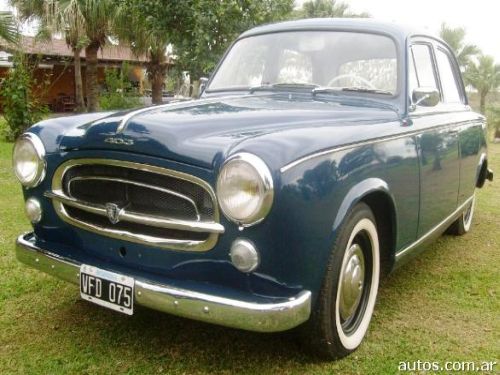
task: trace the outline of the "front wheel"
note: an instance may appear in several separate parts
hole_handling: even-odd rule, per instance
[[[375,218],[369,207],[363,203],[359,203],[352,211],[341,228],[331,255],[322,288],[315,309],[309,322],[302,328],[308,342],[319,355],[332,359],[343,357],[354,351],[361,343],[367,331],[373,312],[377,294],[380,274],[379,242]]]

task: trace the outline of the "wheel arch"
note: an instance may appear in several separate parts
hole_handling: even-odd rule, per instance
[[[393,196],[390,191],[389,186],[385,181],[379,178],[369,178],[357,184],[351,188],[344,198],[336,215],[333,226],[334,231],[338,230],[341,226],[349,213],[356,204],[362,202],[368,205],[372,211],[375,217],[377,229],[379,233],[381,269],[381,273],[384,275],[388,274],[392,269],[395,261],[395,251],[397,234],[396,205]]]
[[[479,160],[476,173],[476,186],[477,188],[481,188],[484,186],[485,182],[488,177],[488,162],[487,155],[486,153],[482,153]]]

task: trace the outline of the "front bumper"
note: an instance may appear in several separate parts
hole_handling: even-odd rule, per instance
[[[136,277],[134,299],[137,304],[168,313],[192,319],[230,327],[259,332],[274,332],[283,331],[293,328],[306,321],[310,317],[311,303],[311,291],[302,291],[296,296],[279,302],[265,303],[255,303],[218,296],[161,284],[142,279]],[[80,262],[60,256],[46,249],[41,248],[35,244],[34,235],[31,233],[19,236],[16,242],[16,254],[19,261],[27,265],[59,278],[75,284],[79,283]]]

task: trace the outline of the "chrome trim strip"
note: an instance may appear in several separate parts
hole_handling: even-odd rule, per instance
[[[55,172],[52,179],[52,191],[44,194],[53,199],[54,210],[62,220],[79,228],[110,237],[122,240],[126,240],[137,243],[169,249],[188,251],[207,251],[213,248],[217,242],[219,234],[224,232],[224,228],[220,223],[219,207],[215,193],[210,185],[205,181],[197,177],[184,173],[160,167],[132,162],[109,159],[99,159],[72,159],[60,165]],[[154,222],[158,227],[208,233],[207,239],[203,241],[193,240],[182,240],[154,237],[100,226],[81,221],[71,217],[64,208],[64,204],[72,205],[78,208],[100,215],[105,214],[105,208],[95,205],[85,207],[85,203],[76,200],[65,195],[62,184],[65,173],[75,166],[92,164],[122,167],[144,171],[168,176],[195,184],[203,188],[209,195],[213,203],[213,221],[209,222],[195,221],[185,221],[167,218],[151,217],[149,225]],[[145,219],[138,214],[129,212],[126,217],[130,221]],[[124,219],[124,214],[122,210],[120,218]]]
[[[149,189],[154,190],[175,196],[188,202],[192,205],[196,213],[197,219],[198,221],[202,220],[197,206],[195,202],[189,197],[183,194],[176,192],[172,190],[152,185],[125,179],[108,177],[100,176],[91,176],[81,177],[73,177],[68,183],[69,187],[68,188],[71,196],[71,183],[74,181],[84,181],[88,180],[107,181],[116,182],[142,187]]]
[[[165,217],[151,216],[133,212],[129,212],[124,208],[119,211],[118,217],[119,221],[123,221],[130,222],[162,228],[204,233],[224,233],[224,228],[221,224],[213,222],[207,222],[183,220]],[[45,192],[44,195],[48,198],[57,200],[66,205],[74,207],[90,213],[102,216],[107,217],[106,208],[103,206],[86,202],[80,201],[74,198],[68,197],[62,194],[53,192]]]
[[[143,108],[130,112],[124,116],[123,117],[120,122],[116,130],[116,134],[118,134],[122,133],[125,129],[128,123],[131,119],[137,115],[147,112],[155,112],[156,110],[160,110],[171,105],[170,103],[168,104],[160,105],[156,106]]]
[[[458,123],[441,125],[439,125],[423,129],[409,131],[394,135],[391,135],[374,138],[368,140],[351,143],[327,149],[307,155],[289,163],[280,168],[281,174],[300,164],[313,159],[319,157],[350,149],[355,147],[359,147],[382,142],[395,140],[421,134],[426,131],[441,130],[445,130],[449,128],[454,128],[461,125],[468,124],[472,127],[476,125],[470,121],[466,121]]]
[[[246,330],[262,332],[277,332],[294,328],[307,320],[311,312],[311,292],[306,290],[302,291],[292,298],[283,298],[277,302],[263,303],[250,302],[184,289],[137,278],[135,282],[135,290],[134,299],[137,304],[167,313],[205,322]],[[34,235],[32,233],[19,236],[16,242],[16,256],[20,262],[51,275],[78,285],[79,277],[80,263],[72,259],[60,256],[48,250],[43,249],[35,245]]]
[[[404,257],[414,250],[428,239],[438,232],[446,229],[460,214],[474,198],[474,195],[470,197],[462,204],[450,215],[422,236],[417,240],[408,246],[401,250],[397,252],[395,258],[396,262],[400,261]]]
[[[118,216],[125,221],[149,225],[157,227],[195,232],[210,233],[215,233],[220,234],[224,233],[225,229],[221,224],[213,222],[193,221],[181,220],[179,219],[163,218],[155,216],[148,216],[122,210],[124,211]]]
[[[407,132],[393,136],[382,137],[354,143],[336,147],[315,153],[305,156],[294,161],[280,168],[281,174],[296,166],[312,159],[330,154],[341,151],[347,150],[356,147],[360,147],[385,141],[390,141],[415,135],[421,133],[421,131],[414,131],[410,132]]]

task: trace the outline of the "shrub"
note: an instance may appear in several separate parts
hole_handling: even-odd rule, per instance
[[[500,139],[500,107],[496,106],[494,107],[489,107],[487,110],[487,118],[489,127],[493,129],[495,139]]]
[[[105,84],[106,88],[100,97],[100,107],[105,110],[120,109],[124,109],[140,107],[142,103],[135,88],[131,84],[127,77],[128,65],[124,63],[121,69],[110,68],[106,68],[105,73]]]
[[[7,75],[0,83],[0,95],[2,99],[3,109],[6,125],[2,128],[0,136],[9,141],[13,141],[30,126],[43,119],[48,114],[48,107],[40,101],[39,96],[33,94],[36,92],[41,92],[44,86],[45,82],[38,82],[33,75],[33,71],[37,64],[30,64],[26,57],[21,54],[17,54],[13,58],[14,67],[10,69]]]

